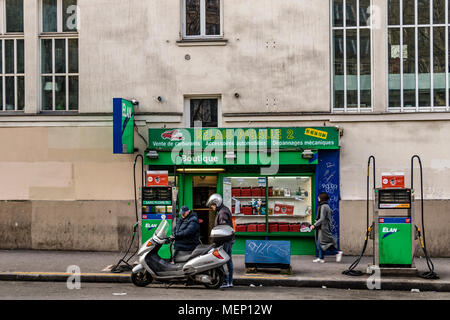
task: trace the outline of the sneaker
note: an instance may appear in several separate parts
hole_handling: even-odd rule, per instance
[[[229,287],[229,284],[225,283],[221,285],[220,288],[220,289],[224,289]]]
[[[336,262],[341,262],[343,253],[344,252],[340,251],[336,254]]]
[[[316,258],[318,259],[314,259],[313,262],[316,263],[325,263],[325,260],[324,259]]]
[[[231,283],[229,283],[228,286],[229,288],[233,288],[233,284]]]

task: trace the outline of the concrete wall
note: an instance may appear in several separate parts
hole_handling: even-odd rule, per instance
[[[203,45],[179,42],[181,29],[181,0],[112,0],[106,1],[79,0],[81,25],[79,30],[80,90],[80,115],[40,115],[40,53],[38,1],[27,0],[25,8],[26,100],[25,113],[0,115],[0,248],[17,248],[91,250],[119,250],[129,239],[129,230],[134,222],[132,167],[134,155],[112,155],[112,97],[137,98],[140,102],[137,124],[144,137],[148,127],[184,127],[186,115],[182,115],[185,95],[217,95],[221,97],[222,127],[312,126],[339,125],[343,130],[341,157],[341,246],[346,253],[359,254],[363,238],[365,223],[366,166],[369,155],[376,156],[378,186],[381,173],[387,171],[404,171],[409,186],[410,157],[414,154],[420,154],[424,167],[424,182],[427,238],[430,252],[435,255],[450,256],[450,232],[449,215],[450,183],[448,177],[450,165],[450,148],[447,138],[450,134],[450,113],[413,113],[395,114],[386,112],[386,0],[373,0],[378,15],[372,31],[373,71],[373,112],[361,114],[330,114],[330,2],[326,0],[307,1],[289,0],[225,0],[223,5],[225,41]],[[146,146],[136,134],[135,141],[141,152]],[[156,102],[156,96],[163,96],[163,103]]]
[[[204,46],[179,44],[181,28],[181,0],[169,1],[116,0],[104,1],[79,0],[81,12],[80,45],[80,112],[109,112],[112,96],[134,97],[140,101],[140,111],[164,111],[183,112],[183,96],[197,94],[220,94],[227,112],[240,112],[244,106],[247,112],[275,111],[329,111],[329,92],[330,67],[329,62],[329,1],[267,0],[228,0],[223,2],[224,26],[224,38],[229,41],[224,45]],[[164,97],[164,103],[156,103],[156,96]],[[240,99],[234,99],[234,92],[240,93]],[[191,60],[184,60],[187,53]]]

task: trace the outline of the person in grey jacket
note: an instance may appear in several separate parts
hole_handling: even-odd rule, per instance
[[[223,197],[219,194],[212,194],[205,205],[216,211],[217,215],[213,226],[222,225],[226,225],[233,227],[232,213],[231,213],[230,209],[223,204]],[[223,283],[220,288],[233,288],[233,273],[232,248],[235,240],[233,235],[232,240],[228,241],[223,244],[223,248],[230,258],[227,264],[228,273],[225,275],[224,283]]]
[[[316,229],[316,246],[318,254],[318,258],[312,262],[325,263],[324,255],[336,255],[336,261],[340,262],[342,258],[342,251],[337,251],[337,244],[336,240],[333,236],[331,230],[331,221],[332,211],[328,203],[329,197],[328,193],[322,192],[324,193],[320,193],[318,198],[319,204],[317,214],[316,222],[311,226],[311,230]]]

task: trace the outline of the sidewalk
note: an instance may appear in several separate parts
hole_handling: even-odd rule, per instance
[[[130,282],[130,272],[116,273],[110,273],[110,267],[115,264],[122,258],[124,253],[116,252],[87,252],[53,251],[13,250],[0,250],[0,280],[19,281],[66,281],[70,274],[67,268],[74,265],[80,268],[82,282]],[[234,255],[234,285],[277,286],[319,287],[350,289],[367,289],[367,280],[370,276],[365,273],[367,267],[372,261],[372,257],[364,257],[355,270],[364,271],[364,275],[357,277],[347,276],[342,274],[357,257],[351,256],[344,256],[341,263],[336,263],[334,257],[326,257],[326,263],[322,264],[312,263],[313,256],[291,256],[292,275],[285,275],[273,272],[259,272],[255,274],[246,274],[244,255]],[[429,280],[414,276],[410,277],[402,276],[381,276],[381,290],[405,290],[418,289],[422,291],[433,291],[450,292],[450,258],[433,258],[435,271],[441,279]],[[426,260],[422,258],[416,258],[415,262],[417,268],[420,273],[428,271]],[[136,261],[134,256],[129,263]]]

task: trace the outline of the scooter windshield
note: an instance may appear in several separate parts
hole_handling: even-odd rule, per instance
[[[167,220],[162,220],[155,232],[154,234],[160,239],[165,239],[169,236],[167,236],[169,229],[169,224]]]

